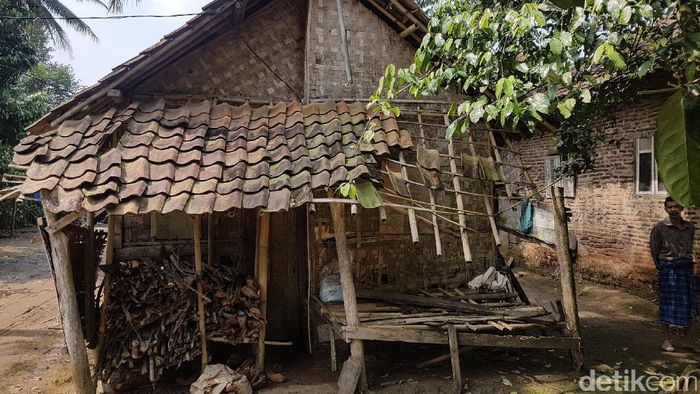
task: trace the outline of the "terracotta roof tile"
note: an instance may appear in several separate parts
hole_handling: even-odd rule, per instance
[[[270,210],[282,210],[310,201],[316,188],[335,187],[338,183],[363,177],[379,182],[381,178],[376,168],[380,155],[389,154],[392,148],[412,149],[410,135],[399,128],[393,117],[373,116],[379,122],[374,141],[368,143],[360,140],[368,121],[363,103],[313,103],[305,106],[297,102],[280,102],[273,105],[254,108],[247,104],[236,106],[225,103],[214,104],[210,101],[189,102],[179,106],[170,106],[161,98],[148,101],[131,103],[122,108],[111,108],[103,113],[63,122],[54,134],[42,137],[31,136],[22,140],[15,149],[14,159],[17,164],[31,164],[27,181],[21,186],[23,194],[49,189],[51,198],[47,206],[52,212],[70,211],[82,207],[91,212],[106,208],[114,214],[181,211],[196,214],[239,208],[263,207]]]

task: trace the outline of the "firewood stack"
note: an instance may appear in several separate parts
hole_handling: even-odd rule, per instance
[[[197,324],[196,276],[192,262],[181,260],[178,255],[172,254],[158,262],[147,258],[118,263],[110,272],[112,279],[110,301],[107,310],[107,327],[104,352],[99,363],[100,378],[117,389],[141,381],[146,377],[153,383],[159,380],[166,369],[178,368],[184,363],[198,358],[201,354],[201,336]],[[203,284],[208,338],[221,338],[223,342],[235,344],[256,342],[260,329],[265,323],[259,308],[259,287],[255,279],[240,279],[234,269],[222,265],[205,267]]]

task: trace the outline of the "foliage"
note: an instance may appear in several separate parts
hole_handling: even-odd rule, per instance
[[[700,172],[698,168],[700,161],[700,98],[686,95],[682,92],[677,92],[664,105],[660,112],[657,123],[657,131],[655,141],[655,153],[661,178],[663,179],[665,187],[679,204],[686,206],[700,200]]]
[[[452,0],[441,0],[433,9],[429,29],[409,68],[397,69],[390,64],[371,99],[374,106],[385,112],[399,112],[390,103],[404,89],[417,98],[453,90],[465,96],[450,109],[455,119],[446,130],[446,139],[465,134],[470,124],[487,121],[526,134],[543,125],[558,132],[557,150],[567,164],[564,172],[571,174],[587,171],[595,165],[594,147],[606,138],[593,125],[605,121],[613,108],[633,97],[630,87],[635,80],[658,70],[670,72],[676,85],[695,96],[699,95],[700,81],[696,75],[700,60],[700,41],[699,0],[636,0],[556,0],[552,2]]]

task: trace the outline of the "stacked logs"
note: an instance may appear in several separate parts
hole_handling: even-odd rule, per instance
[[[152,383],[158,381],[165,370],[178,368],[188,361],[197,360],[201,353],[201,339],[197,319],[196,283],[197,277],[192,263],[184,260],[174,253],[157,262],[147,258],[118,263],[110,271],[112,282],[110,289],[110,302],[107,308],[107,326],[104,351],[98,366],[100,379],[118,389],[142,381],[145,376]],[[259,310],[259,286],[255,280],[242,278],[231,268],[220,265],[204,267],[203,282],[207,329],[207,337],[224,338],[227,343],[250,343],[256,341],[261,327],[265,324]]]

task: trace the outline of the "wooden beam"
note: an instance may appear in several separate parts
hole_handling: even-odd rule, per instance
[[[48,234],[52,235],[62,230],[69,225],[82,216],[86,212],[83,208],[76,212],[71,212],[57,220],[47,228]]]
[[[55,270],[55,283],[58,296],[59,308],[65,340],[71,362],[74,385],[77,393],[95,393],[95,386],[91,378],[90,367],[85,346],[83,330],[81,324],[77,297],[73,277],[73,272],[70,259],[70,240],[67,234],[59,231],[50,234],[51,252]],[[42,191],[44,214],[48,226],[54,225],[59,219],[56,214],[49,211],[45,206],[49,199],[48,191]]]
[[[402,38],[406,38],[408,36],[412,34],[418,29],[418,25],[414,23],[415,24],[410,25],[403,30],[401,31],[400,35]]]
[[[96,253],[95,248],[95,228],[94,213],[87,213],[87,237],[85,241],[84,292],[84,299],[83,299],[85,314],[85,326],[87,330],[87,338],[91,340],[95,332],[95,316],[94,302],[95,290],[96,272],[97,266],[95,257]]]
[[[462,199],[462,195],[458,193],[461,191],[461,186],[459,178],[455,176],[452,176],[453,183],[453,187],[455,191],[455,196],[457,207],[459,211],[458,219],[464,259],[465,263],[471,263],[473,260],[470,248],[468,236],[466,230],[466,218],[463,213],[464,209],[464,203]],[[452,139],[448,139],[448,154],[452,157],[449,159],[450,169],[452,173],[457,173],[457,168],[455,159],[454,145]],[[444,115],[444,120],[445,126],[449,126],[450,123],[448,115]]]
[[[569,241],[568,226],[565,214],[564,189],[562,187],[552,186],[552,191],[555,221],[556,247],[560,270],[560,276],[562,291],[562,300],[566,325],[567,334],[572,337],[580,338],[580,325],[578,313],[573,264],[573,258],[569,249]],[[578,370],[582,368],[584,359],[582,348],[580,347],[571,350],[571,356],[574,367]]]
[[[202,353],[201,364],[202,371],[205,369],[208,363],[207,339],[206,332],[205,307],[203,297],[203,266],[202,255],[201,232],[201,215],[196,215],[194,218],[194,251],[195,269],[197,276],[197,294],[198,316],[198,324],[201,337],[201,349]]]
[[[453,385],[453,391],[457,394],[462,394],[462,379],[460,366],[459,351],[459,345],[457,336],[457,332],[454,325],[448,325],[448,337],[450,352],[451,365],[452,369]]]
[[[356,295],[352,270],[347,244],[346,235],[346,229],[344,213],[344,206],[339,203],[329,203],[332,216],[338,258],[344,309],[346,318],[346,328],[351,331],[359,329],[360,324],[357,307]],[[361,371],[359,381],[360,390],[366,391],[368,386],[365,366],[364,347],[361,340],[356,339],[350,341],[351,356],[349,360],[353,360],[360,363]],[[347,390],[351,389],[354,393],[355,387],[347,388],[342,386],[340,390]],[[332,192],[329,191],[329,198],[332,198]]]
[[[353,80],[348,45],[347,33],[344,18],[342,4],[342,0],[336,0],[336,3],[338,15],[338,25],[341,48],[341,54],[343,58],[343,63],[345,71],[347,84],[352,84]]]
[[[580,338],[570,337],[557,337],[514,335],[503,335],[480,333],[461,333],[457,332],[459,346],[473,346],[519,348],[562,349],[577,349],[580,345]],[[346,328],[343,332],[343,337],[348,340],[358,339],[380,341],[449,345],[449,339],[444,331],[436,330],[414,329],[391,327],[383,328],[363,326],[352,332]]]
[[[268,284],[270,275],[269,270],[269,250],[270,228],[270,213],[262,211],[258,214],[257,223],[257,246],[255,259],[256,273],[260,287],[260,310],[264,319],[267,319]],[[264,324],[260,330],[256,353],[256,366],[259,370],[264,372],[265,360],[265,341],[267,324]]]

